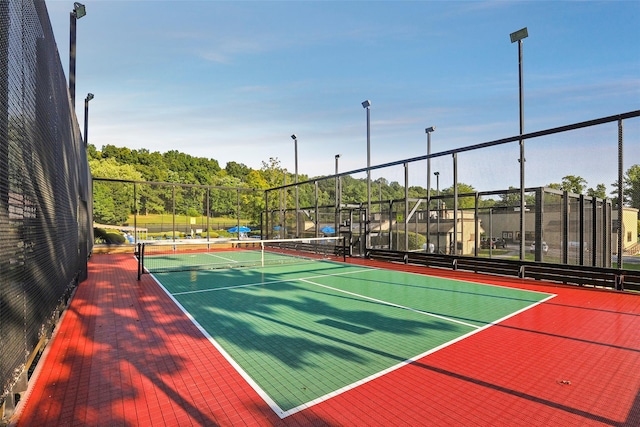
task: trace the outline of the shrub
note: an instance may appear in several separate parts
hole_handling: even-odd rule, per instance
[[[122,244],[126,243],[126,238],[122,234],[115,232],[108,232],[104,229],[100,228],[94,228],[94,235],[95,243],[118,244]]]
[[[422,235],[413,232],[409,232],[408,237],[408,244],[409,246],[407,250],[410,251],[421,250],[426,242],[426,237]],[[399,231],[394,233],[391,244],[392,244],[392,250],[398,250],[404,246],[404,241],[405,235],[404,231]]]

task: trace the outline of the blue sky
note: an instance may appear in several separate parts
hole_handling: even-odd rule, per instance
[[[178,150],[192,155],[216,159],[222,167],[230,160],[258,169],[273,156],[289,171],[294,171],[294,144],[289,135],[298,134],[299,172],[311,176],[333,174],[335,154],[340,153],[340,171],[366,167],[366,114],[360,102],[371,99],[371,157],[373,166],[426,154],[425,127],[436,125],[432,138],[432,153],[518,135],[518,50],[508,34],[526,26],[530,35],[524,42],[525,133],[640,109],[640,2],[410,1],[85,1],[88,14],[77,22],[77,115],[82,124],[84,96],[91,91],[89,142],[100,148],[107,144],[160,151]],[[527,187],[559,182],[564,175],[581,175],[591,188],[617,180],[617,128],[615,124],[526,143]],[[519,186],[518,143],[458,157],[459,180],[484,191]],[[69,14],[72,1],[46,1],[66,74],[68,65]],[[625,169],[640,161],[640,118],[625,122]],[[432,171],[441,171],[441,189],[451,185],[451,157],[432,159]],[[425,164],[410,165],[410,184],[426,186]],[[403,182],[401,166],[372,174]]]

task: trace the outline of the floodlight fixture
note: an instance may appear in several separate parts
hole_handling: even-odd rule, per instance
[[[517,42],[522,40],[523,39],[528,37],[528,33],[527,26],[523,28],[510,34],[511,43]]]
[[[90,93],[88,93],[86,99],[85,99],[87,102],[93,99],[94,99],[94,94]]]
[[[76,19],[80,19],[86,15],[86,9],[85,5],[78,2],[74,2],[74,8],[72,12],[72,13]]]
[[[370,108],[371,104],[371,101],[370,100],[366,100],[362,102],[363,109],[364,108]]]
[[[425,131],[427,134],[432,132],[435,131],[436,127],[434,126],[433,126],[426,128]]]
[[[292,134],[291,137],[293,140],[297,140],[297,136],[296,134]]]

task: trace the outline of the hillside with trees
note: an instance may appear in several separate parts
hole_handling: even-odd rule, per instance
[[[134,150],[107,145],[99,152],[94,145],[89,145],[87,150],[92,177],[129,181],[139,181],[214,186],[220,189],[210,194],[209,216],[224,216],[236,218],[239,203],[242,207],[241,214],[243,219],[258,225],[265,202],[263,192],[249,190],[263,190],[295,182],[294,174],[284,169],[277,158],[271,158],[257,171],[241,163],[229,161],[223,170],[217,160],[191,156],[174,150],[165,153],[151,152],[146,149]],[[94,188],[94,218],[97,223],[119,225],[125,223],[132,211],[133,187],[118,183],[100,182]],[[172,197],[164,193],[169,191],[167,187],[149,185],[140,189],[136,197],[138,212],[143,215],[173,213]],[[199,216],[207,210],[202,189],[186,188],[175,195],[175,212],[180,215]],[[345,176],[342,180],[342,203],[360,203],[366,200],[367,189],[366,180]],[[384,200],[404,198],[404,185],[381,178],[372,183]],[[320,205],[333,204],[335,190],[335,180],[323,180],[318,182],[318,199]],[[298,194],[300,207],[315,206],[315,188],[311,185],[301,185]],[[294,190],[289,190],[285,200],[271,200],[272,208],[277,208],[279,203],[291,207],[295,205]],[[415,198],[424,197],[426,189],[420,187],[411,187],[408,195]],[[299,173],[299,182],[308,181],[311,177]],[[240,199],[238,203],[238,192],[233,189],[246,189],[239,193]]]
[[[249,223],[258,224],[265,209],[265,199],[262,190],[294,183],[294,174],[285,169],[277,158],[271,158],[257,171],[241,163],[230,162],[222,169],[217,160],[193,156],[174,150],[163,153],[105,145],[100,152],[91,143],[87,148],[90,169],[93,177],[120,180],[214,186],[221,190],[211,193],[208,208],[210,217],[237,217],[238,204],[242,206],[241,217]],[[205,214],[207,210],[203,189],[196,187],[184,187],[174,195],[168,194],[169,188],[165,186],[146,185],[139,190],[136,199],[137,211],[142,215],[174,213],[193,217]],[[100,182],[94,188],[94,218],[97,223],[117,225],[125,223],[132,212],[133,186],[118,183]],[[560,183],[549,183],[548,187],[601,198],[607,197],[605,184],[599,184],[593,188],[587,188],[587,182],[580,176],[566,175]],[[343,204],[358,204],[366,201],[367,188],[366,179],[356,179],[350,176],[344,176],[341,181],[342,191],[341,195]],[[624,181],[626,206],[640,208],[640,165],[636,164],[627,170]],[[393,200],[404,199],[404,185],[379,178],[371,182],[376,194],[375,200]],[[318,205],[332,205],[335,191],[335,181],[331,180],[318,181]],[[499,199],[480,200],[480,207],[505,206],[517,206],[519,194],[512,192],[503,194]],[[315,205],[315,186],[303,185],[298,189],[299,207],[310,207]],[[284,200],[269,200],[270,209],[277,209],[279,204],[292,208],[295,204],[294,193],[291,189]],[[409,197],[416,199],[426,197],[426,188],[412,185],[409,189]],[[454,191],[453,187],[440,190],[445,205],[452,208]],[[458,202],[459,208],[471,208],[475,202],[473,197],[461,197]],[[473,186],[458,182],[458,195],[475,193]],[[616,193],[617,183],[612,183],[610,196],[617,204]],[[299,182],[308,181],[310,177],[300,173]],[[534,200],[527,200],[527,204],[533,204]],[[432,188],[432,198],[436,194]]]

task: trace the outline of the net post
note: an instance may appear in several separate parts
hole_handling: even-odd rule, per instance
[[[137,258],[137,270],[138,268],[137,275],[137,280],[139,281],[141,280],[142,270],[142,261],[143,243],[138,243],[137,246],[137,254],[136,252]]]
[[[342,237],[343,255],[343,262],[346,262],[347,254],[347,241],[344,235],[340,236]]]
[[[261,267],[264,267],[264,242],[260,242],[261,252]]]

